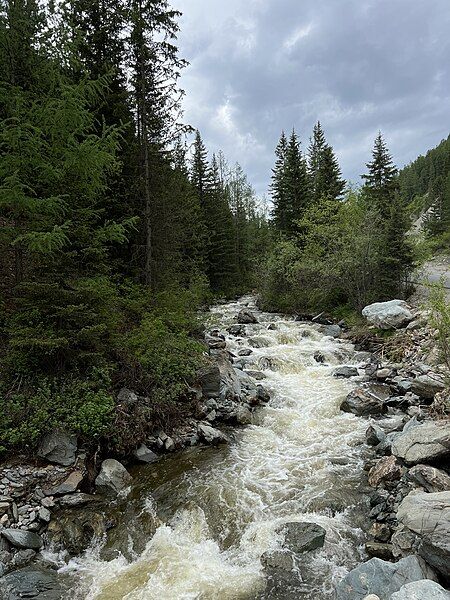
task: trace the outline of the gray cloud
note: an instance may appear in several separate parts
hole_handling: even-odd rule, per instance
[[[400,167],[436,144],[450,132],[450,0],[245,0],[174,0],[175,6],[183,12],[179,42],[181,54],[191,62],[182,78],[182,85],[186,91],[185,108],[186,121],[199,128],[210,151],[223,150],[231,162],[240,161],[259,194],[266,193],[273,161],[273,150],[282,129],[297,128],[305,148],[314,123],[319,118],[338,155],[345,177],[357,182],[370,155],[373,140],[379,128],[383,131],[397,163]]]

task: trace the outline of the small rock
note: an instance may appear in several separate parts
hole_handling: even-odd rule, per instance
[[[43,507],[42,506],[39,510],[38,515],[41,521],[46,522],[46,523],[50,522],[51,517],[51,513],[50,512],[47,508]]]
[[[73,471],[67,478],[64,482],[49,491],[48,495],[62,495],[72,493],[76,491],[79,485],[83,479],[83,474],[79,471]]]
[[[411,391],[419,396],[423,398],[429,399],[433,399],[435,394],[445,389],[445,385],[443,381],[437,375],[431,374],[426,374],[417,376],[413,381],[412,379]]]
[[[96,500],[95,496],[88,494],[80,492],[64,496],[59,499],[59,503],[61,507],[66,507],[66,508],[82,506],[92,501]]]
[[[140,462],[147,463],[151,463],[156,462],[159,458],[159,456],[151,450],[143,443],[133,452],[134,457]]]
[[[227,437],[220,431],[204,423],[199,423],[198,428],[198,432],[202,440],[209,444],[216,445],[227,441]]]
[[[394,593],[390,598],[390,600],[450,600],[450,593],[437,583],[430,580],[424,579],[416,582],[409,583],[401,587],[399,591]]]
[[[119,392],[117,396],[117,399],[120,404],[125,404],[123,405],[131,406],[135,405],[139,401],[138,397],[135,392],[132,391],[126,388],[122,388]]]
[[[385,560],[389,560],[393,559],[393,549],[392,544],[376,542],[368,542],[365,544],[365,548],[368,555],[372,557],[376,557]]]
[[[371,535],[376,541],[383,542],[387,542],[391,537],[391,530],[388,525],[383,523],[376,522],[372,524],[372,525],[369,531],[369,535]]]
[[[428,465],[418,464],[410,469],[407,473],[408,479],[422,486],[426,491],[431,493],[436,492],[446,491],[450,490],[450,476],[443,471]]]
[[[386,440],[386,435],[382,428],[372,423],[368,428],[365,433],[366,443],[371,446],[376,446]]]
[[[243,349],[238,352],[238,356],[244,357],[249,356],[253,353],[253,350],[249,348],[244,348],[246,349]]]

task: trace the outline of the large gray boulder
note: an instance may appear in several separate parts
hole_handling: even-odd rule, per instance
[[[450,422],[446,421],[428,421],[407,429],[394,437],[391,448],[394,455],[402,459],[410,465],[433,462],[439,460],[444,460],[450,458]]]
[[[64,593],[60,585],[56,571],[42,568],[33,565],[10,573],[0,579],[0,598],[3,600],[23,600],[24,598],[36,600],[62,600]]]
[[[95,485],[101,490],[110,493],[114,493],[116,494],[131,484],[132,478],[124,466],[118,461],[114,459],[107,459],[102,462],[100,471],[95,481]]]
[[[202,390],[202,395],[207,398],[215,398],[219,397],[221,376],[219,367],[216,362],[211,362],[200,369],[197,374],[197,378]]]
[[[450,490],[450,476],[443,471],[429,465],[419,464],[410,469],[407,474],[408,479],[424,488],[426,491],[431,493],[436,492],[446,491]]]
[[[399,591],[392,594],[390,600],[450,600],[450,593],[437,583],[430,580],[425,579],[423,580],[410,583],[403,586]]]
[[[43,543],[42,538],[37,534],[33,532],[16,529],[1,529],[1,535],[13,546],[20,549],[27,549],[38,550],[42,547]]]
[[[362,311],[362,315],[372,324],[381,329],[388,329],[399,328],[406,325],[413,320],[414,316],[409,306],[405,301],[396,299],[386,302],[379,302],[366,306]]]
[[[307,552],[323,547],[326,533],[325,529],[315,523],[307,522],[290,522],[283,525],[284,536],[284,547],[296,554]]]
[[[411,387],[411,391],[421,397],[427,399],[433,399],[436,393],[442,391],[445,387],[445,385],[441,378],[431,372],[430,374],[426,374],[418,375],[412,382]]]
[[[397,519],[404,527],[416,534],[419,538],[418,552],[423,557],[446,578],[450,578],[450,491],[432,493],[418,492],[413,491],[404,498],[397,511]]]
[[[219,430],[205,423],[198,423],[198,433],[201,439],[205,442],[212,445],[217,445],[228,441],[227,437]]]
[[[408,583],[425,579],[437,580],[433,571],[420,557],[408,556],[395,563],[388,562],[377,558],[373,558],[350,571],[336,587],[336,600],[363,600],[368,594],[375,594],[382,600],[389,600],[392,594],[400,590],[402,586]]]
[[[134,450],[133,455],[139,462],[146,463],[151,463],[155,462],[159,460],[159,456],[151,450],[144,444],[142,443]]]
[[[77,443],[77,438],[75,435],[62,431],[56,431],[47,434],[43,437],[38,448],[37,453],[38,456],[45,459],[50,462],[66,466],[73,465],[76,459]]]

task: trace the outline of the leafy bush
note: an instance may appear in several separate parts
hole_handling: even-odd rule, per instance
[[[2,393],[2,410],[0,414],[0,438],[5,449],[10,448],[30,449],[34,447],[42,435],[58,427],[62,427],[89,439],[94,439],[106,434],[110,427],[113,419],[114,401],[109,389],[110,385],[109,374],[98,371],[91,374],[89,379],[72,377],[64,378],[42,378],[29,386],[26,381],[19,389],[7,391],[3,386]]]

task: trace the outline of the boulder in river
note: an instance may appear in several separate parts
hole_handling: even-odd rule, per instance
[[[197,374],[198,381],[201,387],[203,396],[207,398],[217,398],[220,393],[220,387],[221,375],[219,367],[217,363],[211,361],[210,363],[200,369]]]
[[[422,424],[415,424],[415,426],[407,428],[402,432],[396,435],[392,443],[392,453],[396,456],[404,460],[407,464],[412,465],[422,463],[427,463],[450,458],[450,422],[446,421],[428,421]]]
[[[114,459],[107,459],[102,462],[100,471],[95,481],[96,486],[100,489],[109,492],[117,493],[131,484],[132,478],[124,466],[118,461]]]
[[[414,317],[409,306],[405,301],[396,299],[391,301],[374,303],[365,307],[362,311],[362,315],[372,324],[381,329],[390,329],[403,327],[409,323]]]
[[[248,309],[243,309],[238,313],[237,318],[238,325],[239,324],[256,324],[259,322],[253,313],[253,312]]]
[[[20,549],[27,549],[38,550],[42,547],[43,543],[42,538],[37,534],[33,532],[16,529],[1,529],[1,535],[13,546]]]
[[[282,526],[284,533],[284,547],[296,554],[312,551],[322,547],[324,544],[326,532],[324,528],[315,523],[307,522],[288,522]]]
[[[400,590],[402,586],[408,583],[425,579],[437,580],[433,570],[420,557],[408,556],[395,563],[388,562],[377,558],[373,558],[366,562],[361,564],[347,574],[344,578],[336,587],[336,600],[362,600],[369,594],[375,594],[382,600],[389,600],[392,594]]]
[[[50,462],[66,466],[74,464],[76,458],[77,444],[77,437],[64,431],[56,431],[47,434],[42,438],[37,451],[37,455],[41,458],[43,458]]]
[[[450,592],[446,590],[439,584],[431,580],[424,579],[419,581],[409,583],[401,587],[399,591],[392,594],[389,600],[450,600]]]
[[[235,324],[228,327],[227,331],[228,331],[230,335],[237,336],[245,336],[246,332],[246,327],[242,324]]]
[[[446,578],[450,579],[450,491],[431,493],[417,492],[413,491],[408,494],[401,503],[397,512],[398,521],[408,529],[417,535],[419,539],[418,553],[423,557]]]

